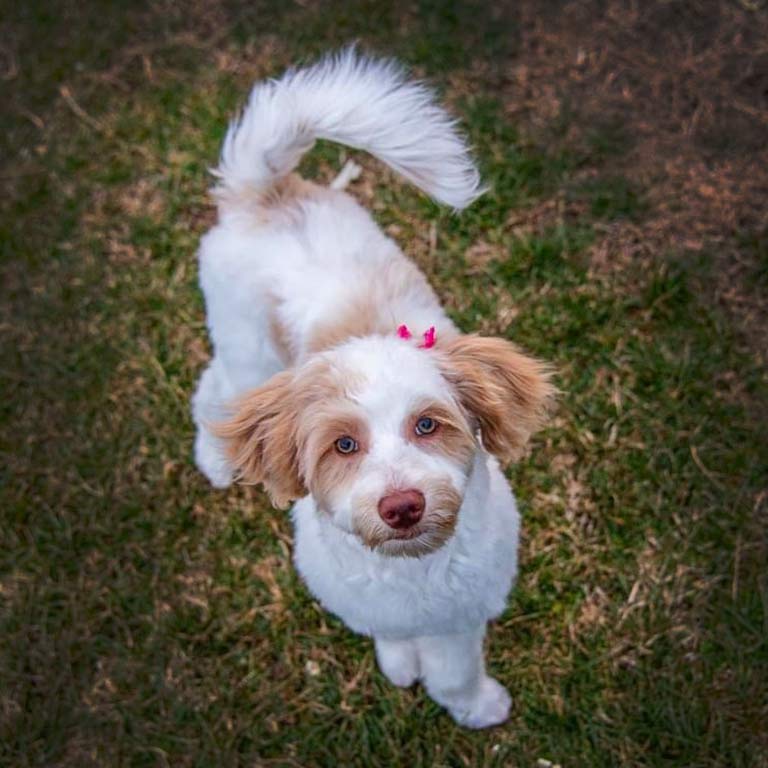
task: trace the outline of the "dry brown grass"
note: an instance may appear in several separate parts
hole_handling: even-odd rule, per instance
[[[551,137],[553,123],[567,126],[563,142],[591,147],[593,152],[610,154],[609,163],[601,156],[601,173],[621,173],[643,188],[651,211],[640,224],[629,222],[612,225],[592,248],[595,268],[619,268],[666,252],[695,253],[705,250],[713,254],[718,277],[712,296],[736,316],[759,354],[768,347],[768,291],[754,283],[760,253],[744,254],[743,239],[753,237],[764,250],[768,219],[768,12],[762,3],[716,0],[629,2],[622,0],[579,2],[548,3],[524,2],[516,4],[520,23],[520,49],[508,67],[505,97],[508,114],[536,137]]]

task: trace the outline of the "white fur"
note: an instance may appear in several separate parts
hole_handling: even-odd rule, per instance
[[[456,531],[451,539],[433,554],[418,558],[387,557],[367,548],[352,533],[342,529],[324,515],[319,515],[311,495],[297,502],[292,512],[296,531],[295,562],[311,590],[329,610],[338,615],[354,630],[362,634],[396,640],[433,635],[448,635],[456,631],[481,626],[502,612],[517,569],[517,551],[519,518],[514,498],[496,460],[478,450],[466,488]]]
[[[426,395],[452,402],[456,398],[430,352],[394,336],[401,322],[418,332],[435,325],[438,336],[458,333],[427,285],[416,280],[390,302],[392,335],[354,339],[321,354],[348,386],[347,397],[370,426],[373,443],[351,488],[337,490],[322,513],[311,494],[294,506],[296,566],[314,595],[356,632],[374,637],[380,668],[394,684],[406,686],[421,678],[429,694],[465,726],[483,728],[505,720],[511,703],[506,690],[485,673],[482,646],[487,621],[501,614],[517,570],[518,514],[513,496],[496,460],[479,447],[468,466],[424,452],[402,437],[402,424],[412,406]],[[407,259],[349,194],[331,188],[301,201],[299,215],[262,218],[249,211],[248,191],[263,189],[290,171],[318,136],[367,149],[438,199],[458,208],[468,203],[480,192],[477,172],[452,120],[434,103],[424,86],[405,81],[395,64],[362,59],[349,50],[310,69],[290,72],[281,80],[255,86],[244,115],[232,124],[225,140],[219,171],[220,222],[200,242],[200,277],[214,354],[192,400],[197,429],[194,459],[215,487],[226,487],[232,480],[232,470],[208,425],[223,418],[232,399],[262,384],[285,366],[269,331],[274,312],[287,334],[297,368],[313,361],[307,346],[313,332],[375,283],[382,270],[407,266]],[[356,500],[364,493],[377,498],[391,488],[408,488],[438,478],[463,497],[454,534],[437,550],[419,557],[389,557],[364,545],[355,533]]]
[[[430,90],[420,83],[406,80],[403,71],[394,61],[368,59],[357,55],[352,47],[336,55],[327,57],[313,67],[289,71],[279,80],[256,84],[241,118],[232,123],[225,139],[218,173],[224,186],[237,191],[244,185],[262,187],[292,171],[301,157],[317,139],[327,139],[368,151],[438,200],[456,208],[464,208],[480,194],[479,175],[464,143],[455,131],[455,122],[433,100]]]

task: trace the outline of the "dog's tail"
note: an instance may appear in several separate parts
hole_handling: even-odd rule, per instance
[[[370,152],[437,200],[458,209],[464,208],[483,192],[477,170],[464,140],[457,130],[456,123],[435,101],[430,90],[421,83],[407,80],[402,70],[393,61],[369,59],[348,48],[335,55],[327,56],[309,68],[289,71],[280,79],[256,84],[243,114],[231,123],[223,145],[220,164],[216,172],[220,179],[217,191],[226,195],[247,190],[265,190],[291,172],[317,139],[327,139]]]

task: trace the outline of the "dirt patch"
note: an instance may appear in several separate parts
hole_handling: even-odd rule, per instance
[[[661,252],[681,255],[705,252],[714,260],[713,295],[737,320],[756,352],[768,349],[768,297],[765,260],[768,207],[768,15],[764,2],[658,0],[639,2],[589,0],[543,4],[531,1],[518,4],[519,49],[507,68],[504,98],[509,116],[538,139],[578,146],[593,168],[625,176],[644,190],[649,208],[640,221],[622,221],[608,226],[591,251],[594,268],[613,269]]]

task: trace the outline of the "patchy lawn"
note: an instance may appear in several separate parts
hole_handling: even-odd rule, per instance
[[[1,23],[3,195],[0,201],[2,385],[0,576],[0,763],[11,766],[392,766],[535,766],[545,760],[565,766],[768,766],[768,384],[765,366],[768,206],[766,10],[760,2],[518,2],[512,11],[482,3],[262,2],[121,3],[105,0],[51,3],[19,4]],[[223,130],[253,81],[355,37],[377,52],[395,54],[434,82],[467,128],[492,191],[458,218],[438,208],[363,155],[364,177],[351,188],[424,270],[461,328],[506,336],[557,364],[563,397],[554,421],[510,474],[524,514],[522,571],[509,608],[490,633],[490,667],[513,691],[516,707],[506,726],[478,734],[459,729],[420,689],[396,690],[376,670],[371,645],[319,609],[291,569],[291,525],[254,490],[212,491],[191,465],[190,394],[208,353],[194,251],[212,216],[206,193]],[[304,163],[307,176],[330,179],[348,152],[324,143]]]

